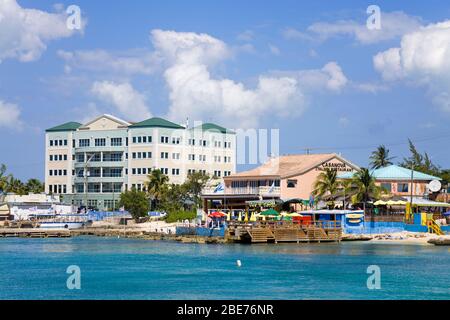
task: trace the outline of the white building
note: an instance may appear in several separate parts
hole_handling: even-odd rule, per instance
[[[51,194],[62,195],[65,202],[80,206],[85,205],[105,209],[116,208],[120,192],[134,188],[144,190],[148,174],[155,169],[159,169],[168,176],[171,183],[181,184],[185,181],[189,173],[201,171],[213,176],[221,178],[235,173],[235,153],[236,141],[234,132],[211,123],[206,123],[190,128],[159,118],[152,118],[136,123],[131,123],[110,115],[105,114],[85,124],[70,122],[46,130],[45,192]]]

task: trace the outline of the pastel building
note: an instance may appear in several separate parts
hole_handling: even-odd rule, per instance
[[[182,184],[190,173],[201,171],[217,178],[225,177],[235,173],[235,153],[236,141],[234,132],[212,123],[201,124],[190,128],[159,118],[151,118],[137,123],[133,123],[105,114],[86,123],[69,122],[46,130],[46,146],[45,179],[46,193],[63,196],[64,202],[80,206],[85,205],[105,209],[117,208],[120,192],[134,188],[144,190],[148,174],[155,169],[159,169],[168,176],[171,183]]]
[[[392,195],[408,198],[411,194],[415,197],[421,197],[428,196],[430,192],[428,188],[429,183],[434,180],[443,180],[440,178],[417,171],[401,167],[397,165],[391,165],[382,168],[371,170],[371,174],[376,180],[376,184],[388,192]],[[351,173],[343,173],[337,177],[343,179],[350,179],[354,175]]]
[[[302,199],[306,200],[310,199],[314,183],[320,173],[327,169],[335,170],[339,173],[352,173],[359,169],[359,167],[337,154],[332,153],[330,154],[315,154],[287,155],[273,158],[264,164],[251,170],[238,173],[223,178],[225,186],[223,192],[214,192],[215,190],[205,190],[202,196],[205,202],[204,207],[208,206],[207,201],[220,201],[225,207],[240,208],[245,207],[245,201],[259,200],[278,199],[285,201],[293,199]]]

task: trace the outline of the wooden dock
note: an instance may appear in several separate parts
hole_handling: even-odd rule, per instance
[[[342,228],[335,222],[331,221],[326,223],[313,223],[305,225],[297,224],[289,222],[263,223],[229,223],[227,231],[226,238],[231,241],[238,242],[265,243],[293,242],[297,243],[306,242],[340,242],[342,237]]]
[[[71,237],[71,233],[70,230],[60,229],[53,229],[55,230],[50,229],[28,228],[2,228],[0,231],[0,237],[10,237],[33,238],[60,238]]]

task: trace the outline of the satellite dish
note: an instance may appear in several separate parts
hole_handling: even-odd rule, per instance
[[[429,190],[432,192],[439,192],[441,190],[442,186],[440,181],[438,180],[432,180],[428,185]]]

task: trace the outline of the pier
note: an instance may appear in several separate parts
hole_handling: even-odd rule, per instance
[[[64,238],[71,237],[71,231],[63,229],[58,229],[50,230],[35,228],[2,228],[0,231],[0,237],[11,237],[34,238]]]
[[[225,237],[229,240],[235,242],[266,243],[295,242],[296,243],[307,242],[341,242],[342,230],[339,222],[335,221],[321,221],[319,222],[312,222],[308,224],[300,224],[289,222],[262,222],[249,224],[245,223],[231,222],[228,226]]]

